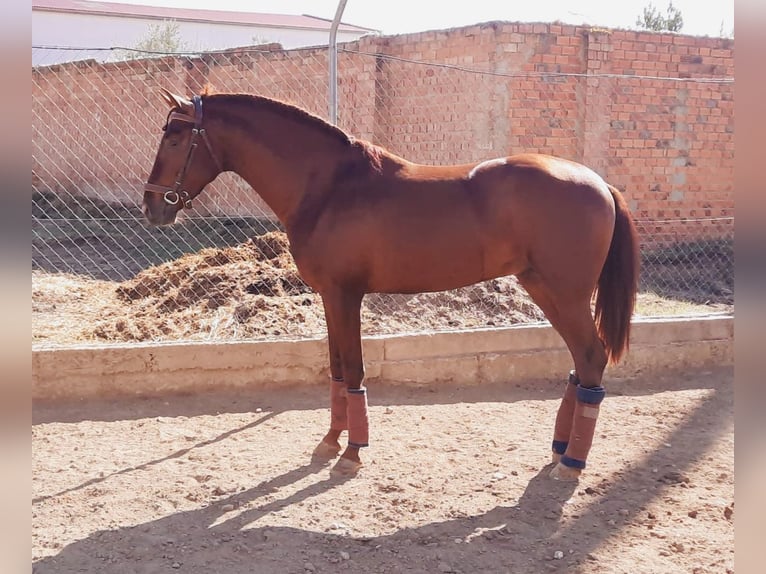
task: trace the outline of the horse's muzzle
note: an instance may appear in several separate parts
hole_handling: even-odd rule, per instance
[[[142,212],[148,221],[154,225],[166,225],[174,223],[179,210],[183,208],[190,209],[192,206],[192,201],[187,191],[178,191],[178,183],[175,189],[150,183],[146,183],[144,187],[144,201],[142,207]]]
[[[164,215],[159,217],[153,213],[149,207],[144,203],[141,208],[142,213],[145,219],[150,225],[155,226],[159,226],[172,224],[175,220],[175,216],[172,217],[172,220],[168,220]]]
[[[175,223],[178,209],[169,208],[167,204],[157,200],[158,198],[151,196],[148,198],[145,197],[141,207],[142,214],[147,222],[154,226],[158,226],[169,225]]]

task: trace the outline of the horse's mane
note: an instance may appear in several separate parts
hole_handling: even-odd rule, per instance
[[[201,95],[205,97],[213,97],[218,101],[235,104],[261,104],[287,118],[297,120],[317,128],[353,150],[357,150],[370,164],[375,171],[380,171],[382,167],[382,161],[385,150],[368,141],[357,139],[338,127],[326,121],[320,117],[296,105],[259,95],[239,93],[216,93],[207,85]]]
[[[383,148],[365,140],[356,139],[352,138],[352,146],[357,148],[362,154],[365,159],[368,160],[372,168],[377,172],[381,172],[383,167],[383,159],[386,152]]]

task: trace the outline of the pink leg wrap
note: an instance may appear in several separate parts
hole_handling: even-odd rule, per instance
[[[361,447],[367,447],[369,443],[369,422],[367,408],[367,400],[366,389],[348,389],[347,402],[348,400],[348,412],[349,446],[360,448]]]
[[[566,386],[565,391],[558,410],[555,422],[552,451],[560,455],[566,451],[572,427],[576,398],[576,393],[579,381],[574,371],[571,371]]]
[[[347,394],[347,387],[343,380],[338,381],[333,379],[331,382],[331,423],[330,427],[332,430],[341,431],[348,429],[348,418],[347,411],[348,407]]]
[[[601,402],[606,394],[604,388],[599,386],[591,388],[578,387],[572,427],[566,452],[561,459],[561,464],[571,468],[580,469],[585,468],[585,463],[592,445]]]

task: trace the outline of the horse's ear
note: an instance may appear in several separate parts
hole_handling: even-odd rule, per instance
[[[174,94],[166,89],[161,87],[160,89],[160,93],[166,103],[172,108],[178,108],[183,112],[192,115],[193,113],[193,105],[191,101],[184,97]]]

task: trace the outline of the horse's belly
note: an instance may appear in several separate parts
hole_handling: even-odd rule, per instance
[[[456,245],[438,246],[433,249],[413,249],[386,254],[379,253],[368,282],[368,291],[373,292],[402,293],[417,293],[449,290],[467,286],[489,279],[521,272],[525,266],[521,257],[512,253],[510,249],[502,250],[497,244],[488,248],[481,244],[472,242]]]

